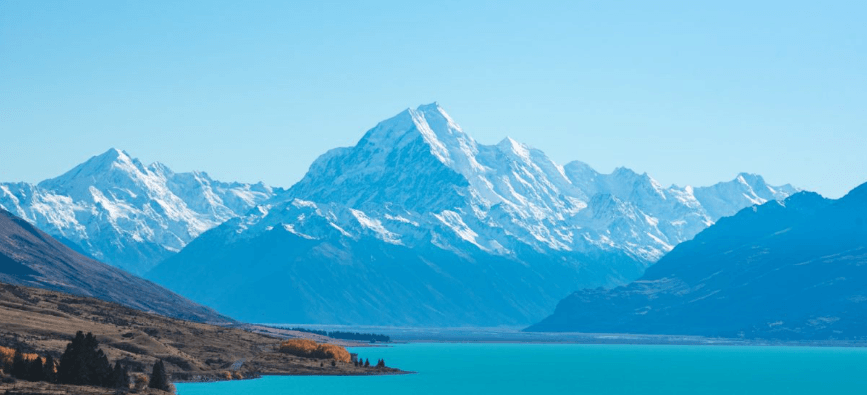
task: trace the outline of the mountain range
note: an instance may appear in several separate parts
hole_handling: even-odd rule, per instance
[[[205,172],[175,173],[159,162],[146,166],[123,151],[111,149],[90,159],[58,177],[43,181],[35,185],[21,182],[0,184],[0,207],[28,221],[81,253],[136,274],[143,274],[161,261],[179,251],[199,234],[229,219],[243,214],[279,191],[261,184],[227,183],[213,180]]]
[[[731,181],[704,188],[662,186],[650,177],[621,167],[605,175],[578,161],[559,166],[540,151],[507,138],[495,145],[478,144],[436,103],[406,110],[370,129],[355,146],[334,149],[317,158],[301,181],[242,215],[207,231],[149,272],[146,276],[196,301],[243,320],[258,322],[301,322],[391,325],[484,325],[529,324],[543,318],[561,299],[576,289],[618,286],[635,279],[662,256],[721,218],[753,205],[784,199],[796,191],[792,186],[768,186],[760,176],[743,173]]]
[[[782,201],[772,201],[743,210],[733,216],[724,218],[689,241],[680,244],[631,284],[611,289],[587,289],[577,291],[559,303],[553,315],[530,327],[529,331],[556,331],[673,334],[796,340],[838,339],[849,340],[867,338],[867,201],[867,184],[863,184],[838,200],[826,199],[814,193],[800,192]]]
[[[143,311],[147,311],[170,317],[193,321],[225,324],[234,322],[208,308],[192,302],[162,287],[121,270],[86,257],[72,250],[26,221],[0,208],[0,282],[54,290],[76,295],[94,297]],[[67,311],[74,315],[75,308],[66,304]]]

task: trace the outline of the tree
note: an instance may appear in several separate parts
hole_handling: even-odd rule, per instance
[[[117,388],[128,388],[130,379],[127,369],[121,366],[119,362],[116,362],[112,373],[112,387]]]
[[[44,371],[43,362],[40,357],[35,357],[29,364],[27,374],[27,381],[38,382],[44,380]]]
[[[11,374],[14,377],[20,379],[26,379],[28,372],[28,365],[24,358],[23,354],[20,350],[16,350],[13,359]]]
[[[170,391],[169,383],[166,372],[164,364],[162,360],[158,360],[154,365],[148,386],[148,387],[166,391]]]
[[[365,365],[365,367],[369,367],[370,366],[369,359],[365,359],[364,367]]]
[[[58,370],[58,382],[63,384],[84,385],[91,385],[108,387],[112,385],[111,378],[112,370],[107,358],[99,346],[97,339],[91,332],[86,335],[79,331],[67,347],[60,359]]]
[[[385,359],[380,359],[377,363],[376,367],[380,368],[384,368],[386,366],[384,360]]]
[[[336,361],[334,360],[331,361],[331,366],[334,367],[336,366]]]
[[[56,371],[55,370],[56,366],[54,358],[50,355],[48,355],[43,368],[44,372],[43,376],[43,380],[50,383],[53,383],[57,381]]]

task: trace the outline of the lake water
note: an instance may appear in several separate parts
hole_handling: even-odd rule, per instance
[[[420,394],[454,395],[463,394],[744,394],[840,394],[867,393],[867,349],[850,348],[712,346],[604,345],[552,344],[451,343],[414,343],[385,348],[358,348],[351,350],[372,361],[383,357],[388,365],[419,373],[398,376],[339,377],[317,376],[267,377],[260,379],[229,382],[177,384],[179,395],[268,394],[365,395]]]

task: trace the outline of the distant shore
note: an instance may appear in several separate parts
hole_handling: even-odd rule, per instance
[[[334,330],[347,330],[382,333],[389,335],[394,340],[390,343],[369,343],[340,344],[349,347],[365,347],[407,343],[500,343],[553,344],[589,344],[668,345],[748,346],[846,347],[867,347],[867,341],[831,340],[796,341],[769,339],[724,338],[682,335],[660,335],[636,334],[557,332],[523,332],[521,327],[408,327],[320,325],[306,324],[312,328]]]

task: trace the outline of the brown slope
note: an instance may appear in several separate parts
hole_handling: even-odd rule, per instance
[[[197,304],[149,281],[137,277],[122,270],[81,255],[24,220],[13,215],[7,211],[0,209],[0,281],[9,283],[65,292],[76,295],[87,296],[121,304],[136,309],[182,319],[200,322],[229,323],[234,322],[211,309]]]
[[[271,334],[257,333],[265,328],[246,326],[226,327],[180,320],[143,312],[97,299],[74,296],[57,292],[0,283],[0,345],[42,355],[51,354],[57,359],[77,330],[93,333],[111,362],[119,361],[134,372],[148,373],[156,359],[163,359],[173,380],[209,380],[226,379],[227,371],[235,378],[269,374],[288,375],[370,375],[403,373],[396,369],[359,368],[350,363],[337,362],[331,367],[331,360],[295,357],[276,351],[283,338],[306,336],[298,332],[267,328]]]

